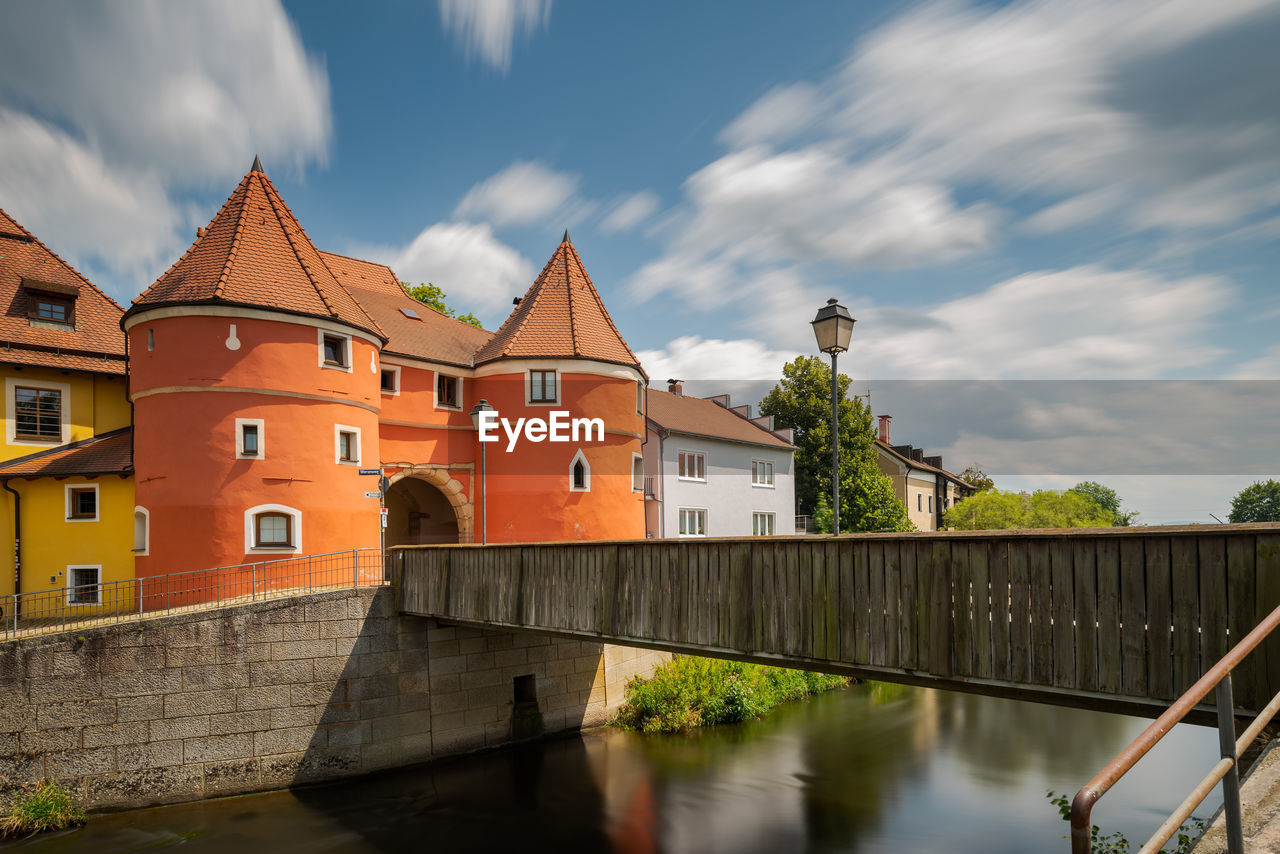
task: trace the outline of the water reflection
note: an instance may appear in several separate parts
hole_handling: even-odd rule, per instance
[[[340,785],[186,805],[97,818],[85,830],[8,846],[42,852],[131,852],[178,844],[197,852],[387,852],[429,846],[462,851],[547,850],[647,854],[695,852],[1066,851],[1065,826],[1043,796],[1047,788],[1072,792],[1146,724],[1145,720],[912,688],[862,685],[779,709],[765,720],[678,736],[648,736],[602,731],[375,776]],[[1177,729],[1134,779],[1110,793],[1096,814],[1105,827],[1137,837],[1151,831],[1213,758],[1215,738],[1211,730]]]

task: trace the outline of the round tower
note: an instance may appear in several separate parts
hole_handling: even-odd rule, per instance
[[[386,339],[379,327],[337,281],[255,159],[254,166],[185,254],[134,302],[123,318],[130,355],[130,396],[134,406],[135,524],[146,527],[145,548],[137,554],[136,573],[140,577],[379,547],[379,501],[364,494],[377,489],[377,478],[360,476],[360,468],[378,468],[379,350]],[[306,564],[286,568],[294,583],[305,583]],[[241,572],[227,570],[225,584],[235,584]],[[309,565],[317,573],[327,562],[313,560]],[[288,583],[277,563],[271,573]]]
[[[644,391],[648,378],[609,315],[567,233],[533,285],[495,335],[474,355],[476,396],[486,400],[501,421],[491,434],[498,437],[475,456],[482,495],[474,540],[493,542],[644,538],[645,532],[641,453],[645,432]]]

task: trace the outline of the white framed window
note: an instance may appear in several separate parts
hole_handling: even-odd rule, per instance
[[[64,486],[66,518],[67,522],[99,522],[98,483],[71,483]]]
[[[753,512],[753,536],[771,536],[775,535],[776,529],[776,514],[771,512]]]
[[[934,500],[931,494],[928,498],[928,512],[933,514],[933,502]]]
[[[637,380],[636,385],[636,408],[637,414],[644,415],[644,392],[645,388],[643,380]]]
[[[348,372],[352,372],[352,336],[317,328],[320,367]]]
[[[338,424],[335,428],[335,463],[358,466],[361,461],[361,428]]]
[[[632,455],[632,492],[644,492],[644,474],[643,455],[634,453]]]
[[[7,377],[5,383],[6,441],[10,444],[48,447],[70,442],[70,384],[14,377]]]
[[[762,460],[752,460],[752,477],[751,482],[753,486],[774,488],[774,465],[772,461]]]
[[[155,336],[153,327],[146,330],[146,345],[148,351],[153,351],[155,348]]]
[[[571,462],[569,474],[570,478],[570,492],[590,492],[591,476],[590,466],[582,450],[578,449]]]
[[[557,371],[550,369],[536,369],[528,371],[528,380],[526,392],[526,404],[558,404],[560,399],[559,394],[559,384]]]
[[[687,480],[706,482],[706,456],[704,452],[685,451],[678,451],[678,479]]]
[[[391,396],[398,396],[400,392],[400,378],[401,370],[399,366],[391,366],[383,364],[380,369],[380,390],[382,395]]]
[[[436,372],[435,377],[435,392],[433,404],[435,409],[458,410],[463,409],[463,378]]]
[[[235,423],[236,445],[236,459],[263,459],[265,455],[265,424],[263,419],[248,419],[236,418]]]
[[[135,506],[134,511],[134,539],[133,554],[143,556],[149,555],[149,512],[145,507]]]
[[[245,552],[301,553],[302,548],[301,511],[284,505],[274,504],[263,504],[247,509],[244,515],[245,539]]]
[[[68,565],[66,569],[67,589],[67,604],[73,606],[92,606],[102,604],[101,589],[101,565]]]
[[[679,537],[706,537],[707,517],[707,510],[703,508],[683,508],[679,509]]]

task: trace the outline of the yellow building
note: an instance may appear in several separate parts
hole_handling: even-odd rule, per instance
[[[933,531],[942,529],[942,517],[956,502],[973,493],[973,487],[958,476],[944,469],[941,456],[925,456],[923,450],[908,444],[895,445],[891,443],[891,416],[881,414],[878,418],[877,461],[880,470],[892,480],[896,496],[906,507],[909,520],[921,531]]]
[[[125,338],[119,323],[124,310],[0,209],[0,298],[9,310],[0,316],[0,373],[4,380],[4,430],[0,455],[0,536],[13,547],[0,549],[0,595],[48,590],[64,591],[42,603],[41,607],[90,608],[102,602],[101,583],[133,577],[135,545],[130,406],[127,398]],[[12,616],[11,607],[0,602],[5,618]]]

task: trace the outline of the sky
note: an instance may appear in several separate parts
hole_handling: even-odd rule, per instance
[[[497,328],[568,230],[615,320],[656,385],[678,376],[698,395],[733,389],[736,402],[756,403],[791,357],[816,353],[809,322],[828,297],[837,296],[859,322],[840,365],[876,411],[894,414],[894,438],[941,454],[951,470],[977,463],[1007,488],[1060,488],[1086,476],[1112,484],[1146,522],[1211,521],[1243,485],[1280,471],[1274,435],[1280,397],[1280,51],[1280,3],[1257,0],[1084,0],[998,3],[726,2],[624,4],[531,0],[169,2],[165,1],[8,3],[0,43],[0,205],[124,305],[174,262],[247,171],[255,153],[318,247],[389,263],[403,280],[441,285],[451,305]]]

